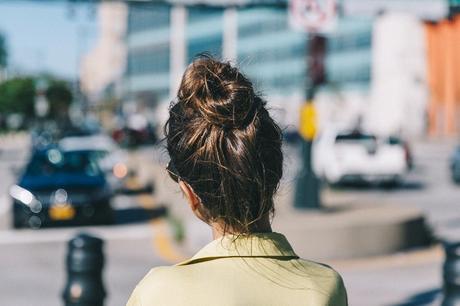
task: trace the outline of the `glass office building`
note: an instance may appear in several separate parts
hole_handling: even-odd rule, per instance
[[[238,60],[250,76],[258,81],[263,90],[278,95],[291,94],[294,90],[302,94],[306,82],[307,64],[307,34],[296,32],[290,28],[287,20],[288,16],[285,9],[247,9],[239,11],[238,18]],[[344,87],[360,87],[364,90],[368,89],[370,80],[371,58],[372,18],[344,18],[339,21],[335,32],[327,35],[327,52],[325,60],[328,82],[335,86],[339,84]]]
[[[129,4],[128,9],[128,22],[126,42],[128,53],[127,65],[124,78],[123,86],[125,99],[136,99],[139,95],[148,94],[156,100],[160,100],[169,94],[170,44],[170,7],[166,5],[151,4],[151,3],[134,2]]]
[[[302,97],[305,88],[307,68],[307,34],[293,31],[289,26],[287,9],[282,7],[264,8],[237,8],[236,20],[237,37],[235,47],[236,61],[250,78],[255,81],[257,89],[262,91],[268,98],[272,95],[280,96],[296,94]],[[170,48],[171,40],[171,7],[140,3],[129,4],[128,34],[126,39],[128,50],[128,65],[125,76],[125,96],[135,97],[139,93],[148,91],[155,95],[160,101],[169,99],[171,85],[170,70],[171,52]],[[372,23],[372,18],[354,17],[340,19],[335,32],[328,35],[328,45],[326,59],[326,69],[329,82],[335,87],[368,89],[370,80]],[[225,34],[224,9],[201,6],[193,6],[186,9],[184,64],[189,63],[197,53],[207,52],[218,57],[222,57]]]
[[[294,90],[301,90],[305,83],[306,61],[306,34],[295,32],[289,28],[288,19],[286,8],[249,8],[238,11],[238,32],[237,55],[238,61],[250,78],[256,81],[257,88],[267,94],[282,94],[290,93]]]
[[[219,58],[222,56],[223,36],[223,11],[222,9],[203,6],[188,7],[186,22],[187,23],[186,30],[186,53],[187,63],[191,62],[195,56],[201,53],[206,52]]]
[[[371,73],[371,62],[372,56],[371,52],[372,34],[372,19],[368,17],[350,17],[342,18],[338,23],[336,31],[328,35],[328,42],[326,60],[326,69],[329,83],[335,86],[350,87],[361,87],[364,91],[369,88]]]

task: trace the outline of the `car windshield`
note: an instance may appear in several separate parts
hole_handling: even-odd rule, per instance
[[[403,143],[403,141],[399,138],[394,136],[390,136],[389,138],[388,136],[387,142],[388,144],[393,145],[402,145]]]
[[[373,135],[358,133],[352,133],[350,134],[341,134],[337,135],[335,139],[336,143],[348,142],[372,142],[376,141],[376,137]]]
[[[87,151],[87,152],[91,157],[91,158],[96,160],[97,161],[98,161],[105,158],[109,155],[109,151],[105,150],[94,150],[90,151]]]
[[[52,149],[47,151],[34,154],[26,169],[26,175],[31,175],[35,176],[61,174],[77,174],[91,176],[95,176],[102,175],[97,163],[97,154],[92,154],[92,152],[63,152],[56,149]]]

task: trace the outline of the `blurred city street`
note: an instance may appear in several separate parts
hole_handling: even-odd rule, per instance
[[[163,217],[147,221],[140,219],[123,223],[123,212],[127,213],[127,208],[143,208],[144,196],[118,196],[113,204],[118,212],[118,224],[111,226],[72,228],[49,228],[37,230],[10,230],[10,199],[4,199],[1,204],[0,257],[1,283],[0,292],[2,299],[10,305],[59,305],[61,292],[65,282],[65,263],[66,243],[76,232],[85,231],[101,236],[105,242],[106,267],[104,273],[104,279],[108,292],[108,305],[119,305],[124,303],[135,285],[150,268],[177,262],[189,256],[211,239],[208,229],[193,218],[184,206],[184,202],[176,187],[169,182],[165,172],[160,171],[166,156],[163,148],[145,147],[131,153],[141,165],[151,164],[151,175],[158,189],[151,197],[151,205],[165,205],[184,223],[185,243],[179,245],[174,238],[174,226]],[[422,208],[437,237],[460,238],[460,226],[457,203],[454,199],[459,197],[460,189],[451,182],[448,172],[448,156],[455,142],[447,140],[417,142],[414,146],[415,158],[415,168],[401,186],[391,188],[363,185],[323,189],[323,201],[329,206],[356,204],[365,205],[380,205],[387,203]],[[443,260],[443,251],[437,243],[427,247],[389,255],[345,260],[326,261],[343,275],[349,293],[350,305],[439,305],[442,282],[441,277],[441,267]],[[298,150],[294,147],[286,147],[285,176],[279,192],[283,195],[276,203],[279,212],[292,204],[282,199],[291,197],[293,180],[296,169],[292,166],[298,158]],[[13,181],[10,165],[23,163],[25,151],[22,147],[10,149],[3,147],[0,155],[2,176],[7,179],[1,188],[9,186]],[[31,303],[37,300],[41,303]]]
[[[0,1],[0,306],[56,306],[65,304],[64,299],[100,298],[100,238],[103,242],[103,281],[107,294],[104,306],[124,306],[137,283],[154,267],[176,264],[190,257],[213,239],[210,228],[193,214],[178,184],[185,176],[167,154],[165,137],[171,130],[166,124],[175,106],[185,104],[205,127],[197,138],[224,154],[216,165],[232,172],[241,150],[232,139],[253,131],[258,140],[261,109],[266,109],[280,128],[283,139],[283,174],[275,200],[273,230],[285,235],[299,257],[333,266],[344,279],[350,306],[437,306],[449,299],[460,299],[460,72],[460,0],[235,0],[63,1]],[[238,72],[250,84],[236,105],[230,85],[200,75],[198,90],[213,92],[212,98],[183,97],[180,90],[183,73],[198,59],[213,60]],[[255,182],[268,191],[267,172],[264,163],[245,172],[238,170],[238,183],[250,192],[252,206],[267,202],[241,182]],[[233,191],[234,202],[206,201],[202,194],[196,197],[206,211],[216,204],[243,207]],[[259,164],[272,148],[257,143],[251,158],[241,158]],[[204,107],[228,109],[219,122],[210,121]],[[267,216],[265,208],[245,224],[235,218],[249,232],[249,228]],[[177,150],[188,163],[199,152],[183,153],[194,146],[189,144]],[[223,174],[206,179],[225,192]],[[249,105],[240,123],[236,124],[240,105]],[[192,191],[202,180],[183,180]],[[208,142],[213,131],[220,133],[218,141]],[[206,221],[226,220],[221,212]],[[214,165],[212,158],[192,162]],[[219,164],[229,153],[228,166]],[[181,124],[196,122],[183,117]]]

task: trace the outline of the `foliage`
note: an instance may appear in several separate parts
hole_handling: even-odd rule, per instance
[[[34,105],[36,96],[36,80],[31,77],[20,77],[7,80],[0,84],[0,114],[4,115],[16,113],[22,114],[27,118],[34,117],[35,111]],[[65,117],[73,98],[72,93],[67,82],[66,81],[58,80],[48,79],[45,94],[49,104],[49,117],[54,119],[60,117]]]
[[[34,114],[35,88],[34,79],[30,77],[24,77],[20,78],[16,78],[8,80],[0,84],[0,113],[3,114],[19,113],[24,115],[27,117],[32,117]]]
[[[68,109],[72,101],[73,97],[71,90],[67,82],[60,80],[53,80],[49,82],[48,87],[46,91],[46,97],[48,101],[50,108],[50,116],[54,118],[67,114]]]

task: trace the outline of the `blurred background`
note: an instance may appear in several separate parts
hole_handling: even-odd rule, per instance
[[[105,305],[124,305],[137,282],[154,266],[174,264],[188,257],[212,240],[210,230],[191,215],[177,186],[169,178],[165,169],[169,158],[164,147],[162,129],[185,67],[199,54],[203,52],[238,65],[264,97],[272,114],[283,128],[285,161],[284,174],[277,197],[273,229],[286,235],[300,256],[330,264],[343,275],[351,305],[460,305],[460,252],[457,244],[460,238],[460,65],[460,0],[233,0],[107,1],[86,0],[0,0],[0,287],[1,305],[74,305],[63,301],[70,296],[86,296],[85,286],[72,289],[71,262],[66,262],[68,241],[82,231],[103,239],[104,264],[102,281],[106,290]]]

